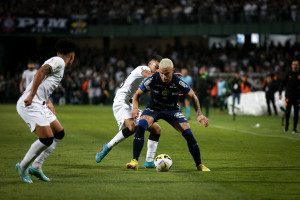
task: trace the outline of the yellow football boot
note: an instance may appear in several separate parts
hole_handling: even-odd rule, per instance
[[[138,168],[138,161],[136,159],[132,159],[129,163],[126,164],[127,169],[133,169],[137,170]]]
[[[210,169],[205,166],[206,165],[200,164],[197,168],[198,171],[210,171]]]

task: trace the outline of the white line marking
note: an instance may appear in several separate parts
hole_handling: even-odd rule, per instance
[[[280,138],[295,140],[296,140],[300,141],[300,138],[285,136],[271,135],[260,133],[255,132],[246,130],[239,129],[229,128],[224,126],[216,125],[209,125],[209,126],[221,129],[230,130],[239,132],[244,133],[255,135],[267,137]],[[191,123],[195,123],[197,124],[199,123],[193,122]]]
[[[233,130],[239,132],[255,135],[269,137],[278,138],[282,138],[294,140],[299,140],[300,142],[300,138],[291,137],[283,136],[271,135],[260,133],[255,132],[251,131],[238,129],[230,128],[222,126],[216,125],[211,125],[212,127],[221,128],[219,129]]]

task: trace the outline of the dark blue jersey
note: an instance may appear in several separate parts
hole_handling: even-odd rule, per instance
[[[144,92],[146,92],[150,90],[151,93],[149,102],[147,106],[147,108],[149,108],[155,110],[178,110],[178,105],[177,105],[179,97],[179,93],[187,94],[190,90],[191,89],[189,85],[177,75],[173,73],[173,76],[171,81],[167,84],[163,82],[162,81],[159,73],[157,71],[156,73],[149,77],[144,81],[140,87],[140,89]]]

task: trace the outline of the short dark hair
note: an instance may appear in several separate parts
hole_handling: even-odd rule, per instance
[[[163,59],[160,55],[152,55],[151,60],[155,60],[159,62]]]
[[[292,64],[292,62],[296,62],[295,61],[299,63],[299,60],[297,58],[293,58],[293,60],[292,58],[290,64]]]
[[[61,39],[57,41],[55,47],[58,53],[59,52],[61,54],[65,55],[69,53],[74,52],[77,50],[77,46],[74,41],[74,40],[67,38],[63,38],[65,39]]]
[[[36,62],[32,59],[28,59],[27,62],[29,64],[35,63]]]

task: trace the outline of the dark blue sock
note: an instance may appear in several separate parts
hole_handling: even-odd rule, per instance
[[[190,152],[193,157],[194,160],[197,167],[200,163],[201,164],[200,150],[198,146],[198,144],[195,138],[194,137],[192,132],[191,129],[188,129],[182,132],[182,136],[186,139],[188,146]]]
[[[133,159],[134,159],[138,160],[144,144],[144,135],[145,131],[148,127],[148,123],[145,119],[141,119],[143,120],[140,120],[138,125],[136,131],[134,138],[133,147]]]

